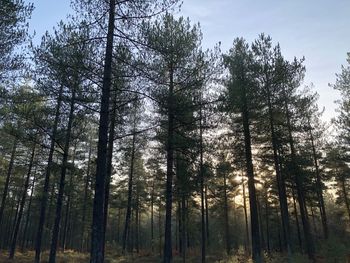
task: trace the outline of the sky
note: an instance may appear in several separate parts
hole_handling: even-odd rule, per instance
[[[338,92],[329,87],[328,83],[335,83],[336,78],[335,74],[341,72],[341,65],[346,65],[347,52],[350,52],[350,0],[345,0],[184,0],[180,14],[189,18],[194,23],[200,23],[203,34],[202,44],[204,48],[211,48],[220,41],[222,51],[226,52],[232,45],[234,38],[243,36],[249,43],[255,40],[261,32],[270,35],[275,43],[280,43],[283,55],[288,59],[305,57],[306,74],[303,86],[313,83],[320,96],[319,103],[320,108],[325,108],[323,119],[328,121],[336,115],[336,105],[334,101],[339,98]],[[33,0],[35,9],[29,22],[31,33],[35,28],[36,34],[35,40],[39,41],[46,30],[50,31],[61,19],[65,19],[66,15],[71,12],[69,0]]]

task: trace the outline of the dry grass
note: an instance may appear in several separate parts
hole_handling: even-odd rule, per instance
[[[158,256],[153,256],[147,253],[143,253],[123,256],[117,251],[109,250],[104,263],[160,263],[162,259]],[[239,250],[237,254],[229,257],[224,257],[221,255],[208,255],[206,261],[209,263],[252,263],[251,259]],[[89,263],[89,254],[85,254],[70,250],[65,251],[65,253],[58,253],[56,263]],[[32,263],[34,258],[34,252],[30,251],[23,253],[17,252],[14,260],[8,260],[8,252],[0,251],[0,263]],[[265,263],[282,263],[287,262],[286,255],[275,253],[269,256],[265,255]],[[290,262],[297,263],[308,263],[310,262],[305,255],[294,254]],[[199,262],[199,255],[194,253],[188,256],[185,262],[191,263],[195,263]],[[173,263],[178,263],[182,262],[182,258],[178,255],[174,254]],[[42,258],[42,263],[48,263],[48,252],[44,252]],[[325,258],[318,257],[316,263],[325,263],[330,261],[323,259]],[[348,261],[341,260],[335,262],[341,263]]]
[[[89,255],[76,252],[71,250],[68,250],[64,252],[66,253],[58,253],[56,262],[59,263],[85,263],[89,261]],[[16,252],[15,257],[13,260],[9,260],[8,257],[8,252],[1,251],[0,256],[0,263],[32,263],[34,258],[34,251],[29,251],[24,253]],[[42,256],[42,263],[47,263],[48,261],[48,252],[44,252]]]

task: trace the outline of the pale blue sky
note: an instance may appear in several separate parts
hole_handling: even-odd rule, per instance
[[[335,73],[340,72],[341,65],[346,63],[346,53],[350,51],[350,0],[212,0],[185,0],[180,14],[189,18],[194,22],[200,22],[203,34],[203,48],[211,48],[220,40],[224,52],[230,48],[235,37],[243,37],[251,42],[262,32],[270,35],[276,43],[280,42],[284,57],[291,59],[295,56],[300,57],[305,56],[306,73],[305,84],[314,83],[317,91],[320,95],[319,105],[326,108],[323,119],[328,120],[335,115],[335,107],[334,100],[338,98],[339,94],[327,85],[335,82]],[[31,30],[36,29],[38,40],[46,30],[50,30],[58,21],[65,18],[66,14],[70,12],[69,0],[34,0],[35,9],[30,23]]]

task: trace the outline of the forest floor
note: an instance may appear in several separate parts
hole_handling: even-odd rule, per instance
[[[159,256],[145,255],[131,255],[125,256],[115,253],[108,253],[106,256],[105,263],[157,263],[161,261]],[[70,250],[68,250],[63,253],[58,253],[57,256],[56,263],[89,263],[89,254],[85,254]],[[14,260],[8,260],[8,252],[2,251],[0,253],[0,263],[32,263],[34,258],[34,251],[30,251],[23,253],[17,252]],[[253,261],[242,254],[238,254],[225,259],[219,255],[208,255],[206,262],[211,263],[250,263]],[[283,263],[288,261],[282,254],[274,254],[273,256],[265,259],[265,263]],[[295,255],[291,261],[293,263],[307,263],[311,262],[305,256],[299,255]],[[200,261],[198,256],[191,255],[187,258],[186,262],[191,263],[196,263]],[[48,252],[44,252],[42,256],[42,263],[48,263]],[[330,261],[317,256],[316,263],[330,263]],[[175,255],[173,262],[178,263],[183,262],[181,257]],[[337,260],[331,262],[344,263],[350,263],[350,259],[347,261]]]

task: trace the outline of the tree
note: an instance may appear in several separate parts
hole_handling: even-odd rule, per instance
[[[161,116],[167,116],[165,121],[166,129],[166,135],[165,144],[167,160],[167,172],[166,189],[165,193],[166,197],[166,209],[164,251],[164,262],[171,262],[172,256],[171,218],[173,197],[174,152],[176,149],[176,134],[178,129],[178,125],[182,125],[180,116],[176,112],[181,109],[181,103],[180,99],[187,95],[191,99],[193,90],[197,88],[197,74],[201,69],[202,63],[198,60],[201,35],[198,26],[191,26],[188,19],[180,18],[177,21],[170,13],[163,16],[161,21],[157,21],[153,23],[144,23],[143,35],[149,48],[148,51],[149,60],[153,63],[147,67],[149,73],[145,76],[157,86],[151,91],[152,97],[156,99],[158,110]],[[176,123],[180,120],[180,124]]]
[[[34,8],[33,4],[29,3],[26,3],[22,0],[5,0],[1,2],[0,13],[2,20],[0,27],[0,81],[2,82],[10,80],[11,75],[13,76],[14,72],[23,68],[23,64],[24,54],[16,51],[28,38],[28,32],[27,34],[28,26],[27,19],[29,19]]]
[[[250,127],[252,121],[253,111],[258,109],[259,104],[254,104],[256,101],[256,92],[254,89],[256,85],[252,72],[253,58],[248,46],[243,39],[236,39],[233,44],[233,48],[230,49],[229,54],[224,56],[224,64],[229,71],[229,75],[226,84],[226,88],[225,95],[228,99],[227,107],[227,111],[240,114],[240,123],[243,128],[245,153],[246,171],[248,182],[250,208],[251,224],[252,248],[252,254],[254,262],[262,262],[260,239],[259,220],[258,215],[256,194],[254,178],[254,170],[253,166]]]

